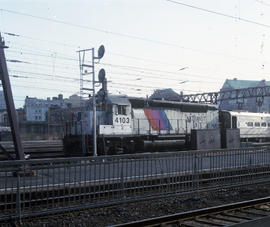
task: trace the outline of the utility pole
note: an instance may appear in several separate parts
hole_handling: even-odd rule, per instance
[[[81,102],[81,106],[84,104],[84,95],[88,95],[88,97],[90,97],[90,93],[88,92],[92,92],[92,104],[93,114],[92,118],[93,142],[93,156],[97,156],[97,138],[96,117],[96,94],[95,89],[96,83],[100,83],[100,81],[96,81],[95,78],[95,60],[99,60],[104,56],[105,50],[104,46],[102,45],[101,45],[98,50],[98,54],[97,58],[95,55],[95,50],[94,48],[81,50],[78,51],[79,55],[80,71],[80,90]],[[81,119],[82,124],[81,128],[82,138],[82,149],[84,154],[86,154],[85,134],[84,121],[83,122],[84,114],[84,108],[81,108],[82,113],[82,121]],[[92,75],[92,87],[87,87],[90,85],[88,84],[87,83],[85,87],[85,82],[91,82],[88,80],[85,81],[84,76],[86,75]],[[91,54],[91,64],[87,64],[86,56],[89,51]],[[88,72],[88,68],[90,68],[92,72]]]
[[[95,52],[93,47],[92,49],[92,81],[92,89],[93,95],[92,99],[93,117],[93,155],[96,156],[97,156],[97,145],[96,124],[96,102],[95,85],[96,81],[95,80],[95,68],[94,70],[95,62]]]
[[[2,38],[0,32],[0,80],[1,78],[3,88],[6,105],[10,124],[14,146],[16,154],[16,159],[23,160],[25,159],[25,157],[21,142],[21,140],[19,132],[19,128],[17,118],[16,111],[14,103],[13,98],[10,82],[7,68],[5,55],[4,50],[4,48],[7,48]],[[3,150],[4,149],[0,144],[0,148]]]

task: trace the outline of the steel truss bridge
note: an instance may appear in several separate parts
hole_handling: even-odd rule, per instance
[[[258,106],[261,106],[264,100],[264,97],[269,96],[270,96],[270,86],[264,86],[262,87],[252,87],[241,89],[226,90],[218,92],[201,93],[197,94],[181,95],[180,101],[185,102],[202,103],[206,103],[217,104],[220,102],[227,100],[236,100],[241,103],[242,102],[243,104],[244,99],[251,98],[256,98],[256,102],[258,103]]]

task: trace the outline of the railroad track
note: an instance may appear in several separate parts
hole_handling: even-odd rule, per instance
[[[253,224],[248,226],[270,226],[270,197],[263,198],[241,202],[202,209],[191,211],[178,213],[170,215],[142,220],[123,224],[115,225],[112,227],[122,227],[149,226],[153,227],[158,226],[166,227],[165,226],[202,227],[203,226],[231,226],[243,223],[251,223]]]
[[[25,153],[26,155],[30,155],[30,159],[55,158],[59,158],[64,157],[63,146],[62,141],[60,140],[51,141],[47,140],[43,140],[45,141],[23,141],[22,145]],[[11,155],[15,155],[13,142],[1,142],[1,144]],[[0,161],[3,161],[8,160],[6,155],[1,151],[0,152]]]

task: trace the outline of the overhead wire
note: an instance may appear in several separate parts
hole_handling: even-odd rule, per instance
[[[255,0],[256,2],[266,6],[270,7],[270,3],[268,3],[262,0]]]
[[[128,66],[124,66],[129,69],[132,67]],[[117,66],[113,65],[116,67],[119,67]],[[72,60],[71,59],[68,59],[68,60]],[[174,73],[175,75],[177,74],[175,73]],[[53,57],[55,56],[50,56]],[[76,59],[72,59],[73,60],[74,60]],[[201,77],[200,74],[199,76]],[[47,55],[46,57],[48,57]],[[168,73],[167,71],[166,73]],[[43,55],[42,54],[42,56],[43,56]],[[111,65],[112,67],[112,64]],[[148,68],[148,70],[149,70],[149,69]],[[148,71],[148,73],[149,73],[149,72]],[[171,73],[171,72],[170,71],[170,73]],[[66,59],[66,60],[67,60],[67,59]]]
[[[19,12],[17,11],[0,8],[0,11],[8,13],[15,14],[19,15],[33,18],[41,20],[48,21],[56,23],[70,26],[82,29],[84,29],[99,32],[123,37],[128,38],[144,41],[160,44],[170,46],[178,46],[175,44],[169,43],[162,41],[150,39],[143,37],[127,34],[118,32],[114,32],[112,31],[84,25],[77,24],[65,21],[49,18],[38,16],[26,13]]]
[[[156,86],[144,86],[139,84],[129,83],[112,82],[109,84],[112,84],[117,88],[123,86],[143,88],[152,89],[161,89],[164,87]],[[26,73],[30,74],[29,73],[41,75],[51,77],[53,77],[53,75],[46,74],[36,73],[22,71],[12,70],[11,68],[11,72],[22,72],[28,74]],[[29,78],[36,79],[47,80],[51,82],[54,82],[55,80],[46,79],[32,76],[27,76],[27,78],[22,78],[25,79]],[[62,82],[62,81],[66,81],[67,78],[62,78],[64,79],[57,79]],[[79,81],[79,79],[69,78],[69,79],[77,81]],[[86,82],[92,82],[89,80],[83,80]],[[73,83],[75,82],[70,81],[67,82],[75,84]],[[14,78],[20,78],[20,76],[18,76]],[[15,74],[11,74],[12,77]],[[28,82],[31,83],[33,82]],[[117,86],[114,85],[119,85]],[[79,86],[79,83],[78,84]]]
[[[37,86],[39,87],[32,86],[18,85],[13,85],[11,86],[17,87],[28,88],[35,89],[48,90],[62,92],[70,92],[70,90],[60,89],[49,88],[41,87]]]
[[[137,73],[121,72],[109,71],[110,74],[119,75],[129,75],[135,77],[140,77],[144,79],[148,79],[151,78],[163,80],[164,80],[165,77],[167,82],[168,81],[180,82],[184,79],[182,77],[181,81],[180,78],[170,77],[171,78],[166,77],[167,75],[162,74],[158,74],[154,73],[153,76],[151,73],[147,72],[141,73]],[[78,79],[70,77],[65,76],[61,76],[57,74],[48,74],[40,73],[34,72],[36,73],[32,73],[33,74],[50,76],[55,78],[59,78],[75,80],[80,81],[80,79]],[[208,81],[199,81],[189,80],[189,82],[197,82],[210,83],[214,83],[218,82],[216,80],[212,82]],[[12,72],[13,71],[21,73],[31,73],[31,72],[28,71],[28,72],[20,70],[17,70],[12,68]],[[119,77],[118,77],[114,77],[114,79],[123,79]],[[86,80],[84,81],[90,82],[90,80]],[[47,65],[50,67],[51,67],[51,65]],[[190,74],[187,75],[191,76]],[[200,77],[200,75],[197,76]],[[151,75],[146,75],[149,74]],[[37,65],[39,65],[38,63]]]
[[[100,62],[102,63],[97,63],[100,65],[122,68],[130,70],[143,72],[148,71],[147,73],[150,74],[155,74],[152,72],[156,72],[167,73],[177,75],[183,75],[196,77],[201,78],[201,77],[205,78],[216,79],[216,77],[212,77],[199,75],[194,75],[187,73],[179,72],[175,72],[163,70],[156,69],[150,68],[142,67],[127,65],[111,64],[113,63]],[[30,54],[30,55],[44,57],[53,58],[53,56],[49,55],[38,54],[21,51],[12,51],[14,50],[10,51],[13,52],[22,53],[27,55]],[[58,56],[55,58],[66,60],[78,61],[78,59],[63,57]],[[45,66],[53,67],[51,66],[53,65],[48,65],[42,64]],[[33,63],[36,64],[40,64],[38,63]],[[41,63],[40,65],[42,65]]]
[[[192,74],[180,72],[176,72],[163,70],[149,68],[145,67],[141,67],[128,65],[122,65],[109,63],[103,62],[98,64],[112,67],[122,68],[131,70],[135,71],[139,71],[147,73],[153,74],[153,72],[164,73],[175,75],[179,75],[177,76],[183,75],[192,76]],[[217,79],[216,77],[212,77],[206,76],[198,75],[196,76],[202,78],[206,78]]]
[[[255,58],[240,57],[238,56],[225,54],[225,53],[212,52],[207,50],[191,49],[192,48],[181,47],[184,48],[188,50],[197,51],[204,53],[202,52],[207,52],[209,54],[213,54],[222,56],[228,58],[232,58],[237,59],[243,61],[257,61],[257,59]],[[113,52],[109,53],[109,54],[122,57],[145,61],[146,60],[153,62],[157,62],[165,64],[170,64],[172,63],[158,61],[156,60],[152,60],[139,57],[135,56],[131,56],[118,53]],[[20,37],[20,35],[16,35],[15,37]],[[57,52],[55,53],[62,54],[58,52]],[[7,33],[7,34],[11,34],[10,33]],[[11,33],[12,34],[14,34],[15,33]],[[53,52],[55,51],[50,51]]]
[[[125,75],[137,76],[137,77],[141,76],[149,78],[162,79],[166,78],[166,80],[177,81],[179,81],[179,78],[171,78],[165,77],[167,76],[163,74],[153,73],[143,71],[139,71],[139,73],[134,74],[127,72],[114,72],[114,74]],[[51,69],[52,65],[50,64],[44,64],[28,62],[26,63],[30,64],[43,66],[50,67]],[[188,76],[194,77],[201,77],[201,75],[196,75],[188,74]],[[190,82],[198,82],[196,81],[191,81],[190,79]],[[147,75],[147,74],[151,74],[152,75]],[[115,66],[117,67],[120,65]],[[214,78],[216,82],[216,80],[214,77],[213,80]],[[139,70],[134,70],[137,71]],[[77,71],[76,74],[78,73]],[[143,73],[145,74],[140,74]],[[125,67],[127,67],[126,65]],[[166,73],[168,73],[167,71]],[[177,75],[179,75],[178,73]],[[57,76],[56,74],[55,76]],[[214,83],[213,81],[212,83]],[[69,72],[70,74],[70,71]]]
[[[37,19],[56,23],[70,26],[82,29],[90,30],[107,34],[133,39],[149,42],[151,42],[157,44],[175,47],[192,51],[208,53],[209,54],[222,55],[227,56],[222,53],[218,53],[213,51],[203,50],[196,49],[183,46],[173,43],[157,40],[151,39],[144,37],[117,32],[112,31],[89,26],[72,23],[66,21],[60,20],[44,17],[34,15],[27,13],[19,12],[17,11],[0,8],[0,11],[3,12],[29,17]],[[199,9],[204,11],[219,14],[217,15],[227,16],[231,18],[236,19],[247,22],[262,26],[269,27],[270,27],[270,25],[265,24],[246,19],[244,18],[227,15],[223,13],[219,13],[214,11],[205,9],[198,7],[190,5],[175,1],[167,0],[173,3],[181,4],[195,9]],[[13,34],[14,38],[17,35],[11,32],[6,32],[6,34]],[[236,57],[232,55],[227,57]]]
[[[61,56],[63,57],[58,56],[46,55],[42,54],[32,53],[24,51],[14,50],[6,50],[6,52],[11,52],[18,53],[22,54],[21,53],[29,55],[37,56],[42,57],[57,58],[61,58],[63,60],[73,61],[78,62],[78,59],[65,57]]]
[[[160,77],[156,76],[149,75],[137,73],[121,72],[113,71],[109,71],[110,74],[121,75],[125,75],[137,77],[135,80],[142,80],[150,78],[155,79],[160,79],[168,81],[179,82],[179,81],[182,82],[183,80],[188,80],[188,82],[208,83],[211,83],[216,84],[217,80],[213,81],[197,80],[199,81],[193,80],[189,80],[189,78],[177,78],[173,77],[174,78],[168,77],[164,77],[167,75],[161,74],[154,74],[156,75],[160,75]],[[145,76],[147,77],[144,77]]]
[[[79,81],[80,81],[80,78],[76,78],[63,76],[57,75],[52,74],[42,73],[27,71],[19,70],[15,70],[11,68],[11,70],[10,68],[11,72],[20,73],[28,74],[37,75],[53,78],[61,78],[66,80]],[[83,80],[86,82],[91,82],[91,80]]]
[[[61,90],[49,88],[41,87],[36,87],[30,86],[32,87],[27,86],[23,85],[25,86],[19,85],[12,85],[15,87],[20,87],[36,89],[48,90],[59,91],[57,92],[62,92],[66,91],[62,89]],[[131,88],[138,92],[139,91],[143,90],[144,89],[151,89],[151,88],[148,87],[150,86],[141,86],[141,89]],[[119,86],[118,88],[123,89],[121,86],[132,86],[134,85],[129,84],[115,83]],[[28,53],[28,54],[41,56],[44,57],[51,57],[49,56],[45,56],[40,54],[36,54]],[[161,87],[152,87],[152,89],[160,89],[159,88]],[[65,60],[72,60],[70,59],[66,59],[65,57]],[[114,84],[114,88],[117,88],[116,86]],[[20,76],[14,76],[18,78]],[[50,76],[54,76],[56,75],[52,75]],[[30,78],[34,78],[36,77],[32,77]],[[71,78],[69,79],[73,79],[75,78]],[[21,51],[18,52],[21,53]],[[18,69],[17,72],[19,72]],[[67,79],[66,76],[65,79]],[[12,70],[15,71],[17,70]],[[40,63],[39,65],[41,65]],[[27,73],[29,73],[28,71]],[[36,72],[35,74],[37,74]]]
[[[270,25],[263,23],[262,23],[252,20],[237,16],[231,15],[216,11],[204,8],[197,6],[184,3],[179,1],[173,0],[165,0],[165,1],[169,2],[183,6],[194,9],[205,12],[221,16],[226,17],[232,19],[237,19],[237,20],[245,22],[256,25],[268,28],[270,28]]]
[[[66,57],[65,54],[61,53],[59,53],[65,57],[60,57],[58,52],[54,52],[58,55],[57,56],[47,55],[39,54],[24,52],[23,53],[27,54],[30,54],[36,56],[46,57],[60,59],[67,60],[65,59],[76,61],[78,62],[78,59],[76,59],[71,56]],[[123,55],[121,56],[125,57],[139,59],[146,61],[145,60],[147,59],[135,57],[131,56]],[[128,68],[133,67],[134,69],[134,66],[124,66],[126,67],[130,67]],[[23,52],[22,51],[18,51],[17,53],[21,53]],[[266,61],[264,61],[264,63],[269,63]],[[118,67],[120,67],[120,65],[117,66]],[[32,52],[34,51],[32,50],[31,50]],[[114,65],[115,67],[116,67],[116,65]],[[169,71],[165,72],[168,73],[168,72]],[[201,77],[201,75],[198,76]],[[103,64],[105,63],[100,63]],[[111,66],[113,65],[112,63]],[[123,65],[122,67],[124,67]],[[150,70],[149,68],[148,70]],[[214,77],[213,78],[214,80]]]
[[[155,76],[147,75],[145,74],[151,74],[160,76],[164,76],[165,75],[156,74],[158,73],[149,72],[150,70],[155,71],[166,73],[168,73],[173,74],[179,76],[181,73],[181,75],[185,75],[191,77],[197,77],[199,78],[204,77],[206,76],[190,74],[184,73],[172,72],[161,70],[159,70],[147,68],[143,67],[145,68],[135,66],[125,65],[117,65],[105,63],[101,63],[101,64],[105,64],[110,66],[113,67],[121,67],[125,69],[126,70],[138,71],[141,73],[145,73],[143,74],[137,74],[136,76],[141,76],[154,78],[163,79],[163,78]],[[39,55],[38,53],[38,56],[46,57],[50,57],[52,56],[44,55]],[[206,77],[214,80],[216,80],[216,77]],[[128,74],[132,75],[129,73],[122,73],[123,74],[121,75]],[[198,81],[189,81],[192,82],[200,82]],[[30,54],[34,55],[36,54],[32,53]],[[53,66],[49,65],[47,66],[51,67]],[[204,82],[207,83],[211,83],[211,82]],[[146,70],[148,71],[146,73],[145,69]],[[74,61],[77,59],[73,59]],[[176,79],[174,80],[178,80],[180,79]],[[120,73],[118,73],[118,74],[122,74]],[[142,70],[143,70],[145,71],[141,71]],[[66,59],[65,57],[64,59]],[[135,74],[133,75],[135,76]],[[168,78],[167,76],[166,78]],[[214,82],[216,83],[216,81]]]
[[[80,48],[80,46],[75,45],[67,43],[62,42],[58,42],[50,40],[43,39],[37,38],[36,38],[29,36],[25,35],[17,34],[10,32],[3,31],[3,34],[15,37],[19,37],[21,38],[28,39],[41,42],[45,42],[57,45],[68,47],[76,48]]]

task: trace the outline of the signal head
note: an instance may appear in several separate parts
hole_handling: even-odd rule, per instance
[[[101,69],[100,70],[98,74],[98,78],[100,83],[101,83],[105,80],[105,76],[106,74],[104,69],[103,68]]]
[[[101,59],[104,55],[105,51],[105,47],[102,45],[101,45],[98,50],[98,59]]]

